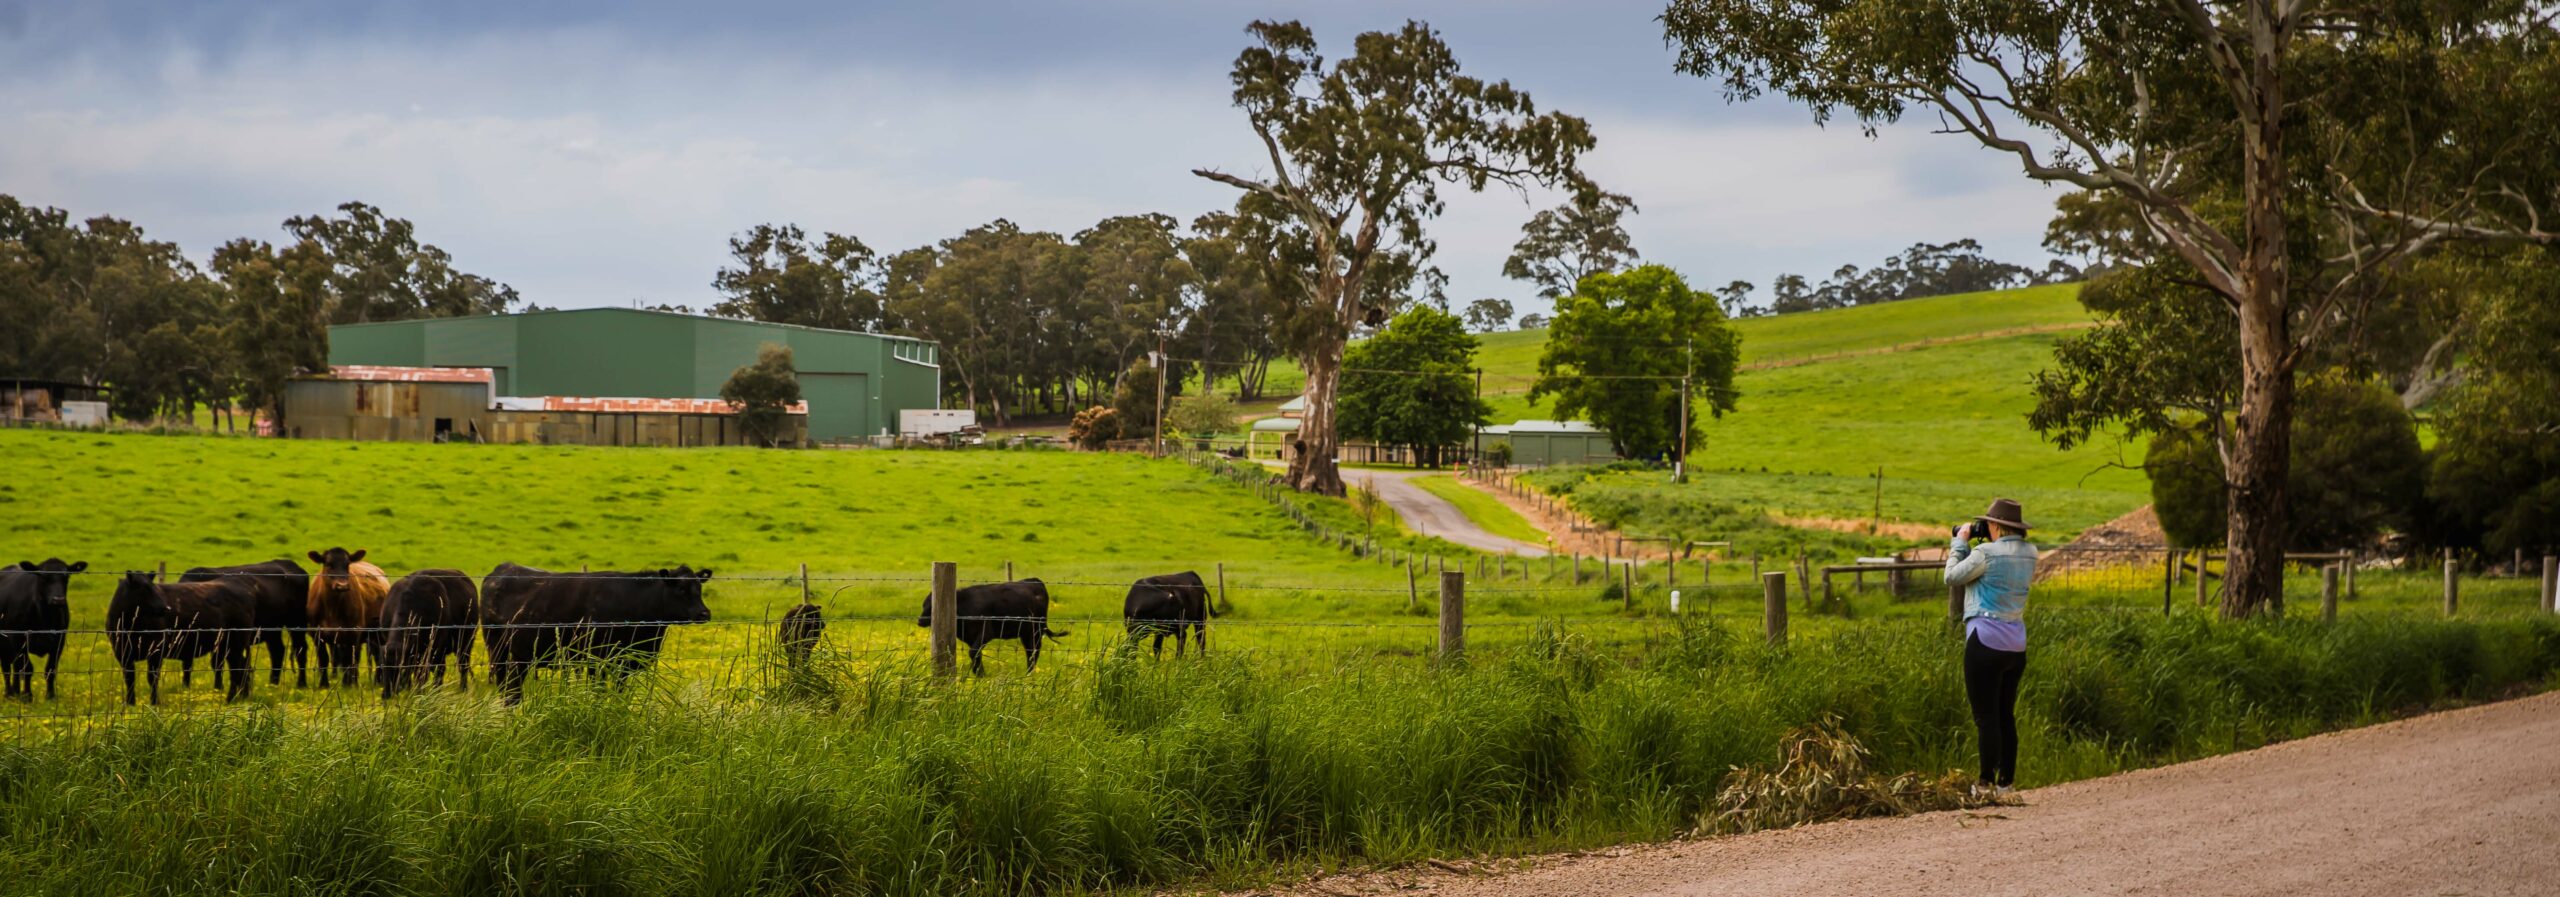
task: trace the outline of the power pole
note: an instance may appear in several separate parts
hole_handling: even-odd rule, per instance
[[[1157,457],[1163,457],[1163,435],[1165,412],[1166,374],[1166,354],[1164,350],[1164,339],[1160,331],[1158,348],[1152,354],[1151,363],[1158,377],[1154,422],[1152,429],[1154,436],[1154,445],[1153,454]]]
[[[1685,463],[1689,450],[1689,419],[1691,400],[1691,381],[1694,368],[1694,338],[1684,343],[1684,356],[1686,360],[1681,381],[1679,455],[1675,462],[1675,483],[1686,483]]]
[[[1482,424],[1476,424],[1473,429],[1473,455],[1470,462],[1480,466],[1484,459],[1482,444]],[[1475,398],[1481,402],[1484,369],[1478,367],[1474,370],[1475,380]]]

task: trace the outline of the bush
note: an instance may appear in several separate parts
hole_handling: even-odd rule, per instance
[[[1068,431],[1068,439],[1079,447],[1090,450],[1097,450],[1121,436],[1121,419],[1115,409],[1099,406],[1095,406],[1076,413],[1072,419]]]
[[[1206,437],[1228,432],[1236,429],[1238,413],[1235,403],[1227,396],[1213,392],[1205,392],[1198,395],[1183,397],[1174,401],[1167,415],[1166,425],[1173,431],[1196,437]]]
[[[786,407],[801,400],[802,396],[795,370],[792,350],[775,342],[761,345],[757,362],[737,368],[721,388],[721,398],[735,408],[742,430],[769,448],[777,445],[787,414]]]
[[[2426,466],[2412,420],[2392,393],[2375,384],[2323,376],[2306,380],[2297,391],[2287,491],[2286,545],[2299,550],[2326,550],[2356,543],[2388,530],[2405,530],[2417,521]],[[2227,505],[2220,454],[2200,427],[2159,433],[2147,451],[2144,466],[2151,478],[2155,509],[2169,538],[2178,545],[2219,545],[2225,538]]]

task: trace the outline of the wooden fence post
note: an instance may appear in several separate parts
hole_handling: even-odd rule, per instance
[[[1407,610],[1411,611],[1418,606],[1418,588],[1416,577],[1415,565],[1412,557],[1408,555],[1405,560],[1405,570],[1408,581],[1408,601]]]
[[[1633,610],[1635,605],[1634,599],[1636,562],[1630,557],[1621,572],[1622,601],[1624,609]]]
[[[2346,567],[2344,573],[2344,598],[2352,599],[2357,596],[2357,570],[2359,566],[2360,554],[2357,550],[2351,548],[2346,551]]]
[[[932,566],[932,603],[930,619],[931,629],[930,640],[932,669],[936,677],[946,679],[956,677],[957,579],[955,562],[934,562]]]
[[[1221,613],[1231,606],[1228,601],[1223,562],[1216,562],[1216,585],[1217,589],[1216,596]]]
[[[2206,606],[2208,598],[2207,574],[2212,555],[2209,550],[2200,550],[2196,553],[2196,568],[2198,575],[2196,579],[2196,602],[2199,608]]]
[[[1584,580],[1582,569],[1582,556],[1577,553],[1572,556],[1572,580],[1574,584],[1581,584]]]
[[[1439,658],[1443,666],[1462,660],[1464,651],[1464,575],[1462,570],[1442,573],[1440,587]]]
[[[2458,611],[2458,565],[2452,549],[2444,549],[2443,572],[2443,612],[2446,617],[2453,617]]]
[[[1015,575],[1014,564],[1011,560],[1005,561],[1005,580],[1008,582],[1018,581]]]
[[[1832,608],[1836,600],[1833,587],[1833,580],[1831,571],[1827,568],[1821,572],[1822,594],[1822,603],[1821,608],[1826,612]]]
[[[2334,623],[2337,616],[2339,595],[2340,573],[2338,564],[2334,563],[2323,567],[2323,579],[2321,605],[2323,623]]]
[[[809,580],[809,572],[808,565],[804,562],[799,565],[799,579],[802,599],[801,604],[806,605],[811,603],[812,592]]]
[[[2177,549],[2164,547],[2164,573],[2163,612],[2164,618],[2170,616],[2179,566],[2180,553]]]
[[[2541,608],[2545,613],[2560,611],[2560,566],[2554,563],[2560,559],[2546,554],[2541,560]]]
[[[1769,644],[1776,645],[1784,644],[1787,638],[1787,593],[1786,574],[1782,572],[1771,572],[1762,575],[1764,595],[1764,635]]]

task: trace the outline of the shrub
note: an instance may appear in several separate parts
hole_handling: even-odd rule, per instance
[[[1095,406],[1076,413],[1072,419],[1068,431],[1068,439],[1079,447],[1090,450],[1098,450],[1110,441],[1121,437],[1121,419],[1115,409],[1099,406]]]
[[[2287,497],[2287,546],[2318,551],[2361,541],[2387,530],[2406,529],[2416,520],[2426,463],[2417,439],[2414,420],[2399,406],[2396,396],[2377,385],[2325,376],[2306,380],[2297,391]],[[2224,541],[2227,509],[2220,453],[2199,427],[2159,433],[2147,451],[2144,467],[2151,477],[2155,508],[2170,539],[2182,545],[2215,545]]]
[[[1212,391],[1175,400],[1168,412],[1166,424],[1173,431],[1197,437],[1205,437],[1231,431],[1236,428],[1238,413],[1234,402],[1224,395]]]
[[[737,368],[721,388],[721,398],[735,408],[742,428],[753,438],[769,448],[778,444],[788,405],[801,401],[802,395],[796,375],[792,350],[777,343],[764,343],[760,349],[757,362]]]

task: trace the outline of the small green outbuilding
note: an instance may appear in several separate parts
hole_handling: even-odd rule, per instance
[[[755,362],[761,346],[773,342],[793,349],[812,441],[842,441],[897,433],[899,411],[939,407],[940,371],[937,344],[915,338],[632,309],[598,308],[332,326],[329,333],[331,365],[492,368],[495,394],[501,397],[715,398],[736,368]]]

